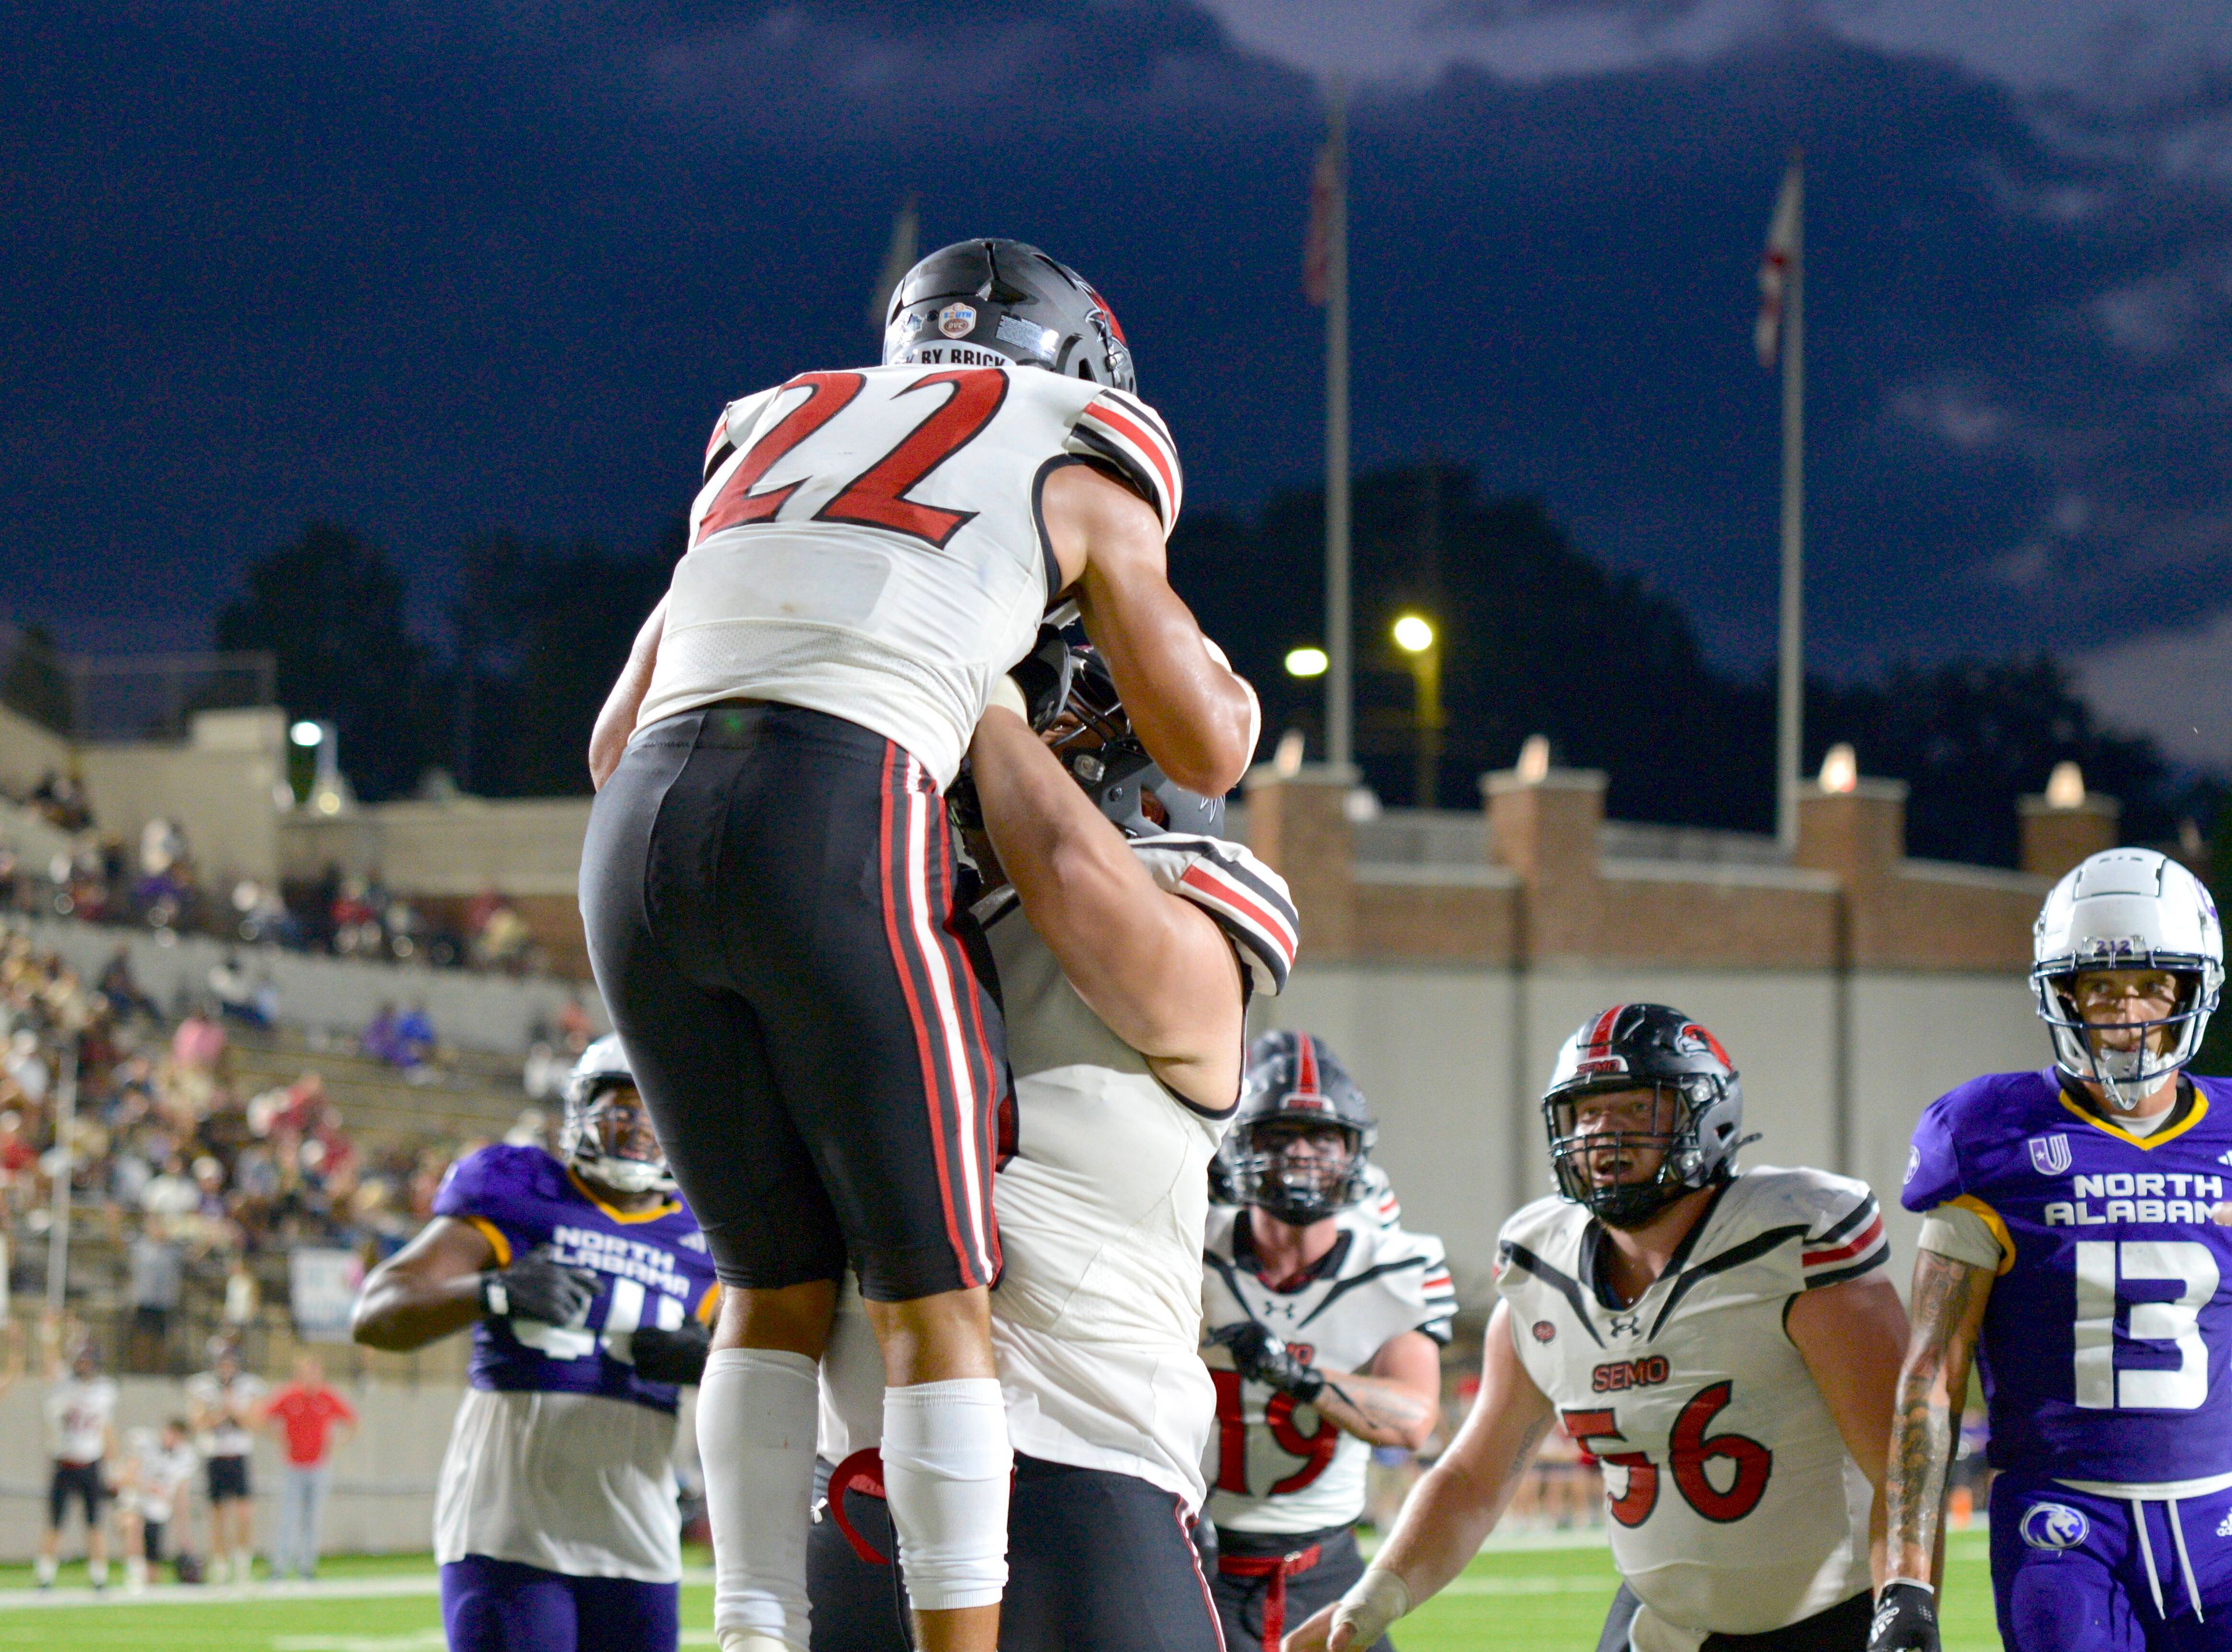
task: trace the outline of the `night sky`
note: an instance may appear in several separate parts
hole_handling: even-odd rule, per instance
[[[0,562],[13,618],[48,622],[68,648],[127,651],[201,645],[245,562],[317,515],[359,527],[401,561],[431,636],[464,538],[492,528],[647,546],[687,500],[705,428],[722,401],[796,372],[871,359],[864,313],[897,204],[920,192],[925,246],[985,232],[1028,238],[1084,270],[1113,301],[1188,462],[1188,508],[1245,509],[1320,476],[1321,326],[1298,282],[1321,72],[1354,76],[1353,236],[1358,466],[1438,457],[1476,466],[1488,489],[1537,491],[1584,547],[1675,594],[1723,664],[1755,671],[1773,648],[1777,388],[1750,353],[1757,253],[1786,152],[1807,150],[1813,664],[1828,673],[2044,646],[2088,669],[2099,704],[2194,761],[2232,754],[2232,7],[2166,1],[1211,0],[756,3],[638,0],[78,5],[47,2],[0,22],[0,165],[10,233],[0,245]]]

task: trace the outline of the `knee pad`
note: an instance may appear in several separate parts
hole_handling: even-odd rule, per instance
[[[818,1397],[816,1363],[795,1353],[734,1348],[710,1354],[699,1388],[697,1432],[715,1552],[715,1624],[719,1645],[754,1652],[779,1646],[806,1652],[809,1643],[809,1612],[806,1577],[806,1543],[810,1515]]]
[[[885,1485],[910,1597],[918,1610],[943,1610],[994,1604],[1002,1597],[1006,1578],[1008,1507],[1013,1459],[999,1383],[993,1378],[950,1380],[886,1390],[882,1454]]]

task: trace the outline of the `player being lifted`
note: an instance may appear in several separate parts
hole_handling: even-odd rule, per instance
[[[1204,1498],[1200,1462],[1214,1422],[1214,1390],[1199,1353],[1201,1249],[1209,1218],[1207,1170],[1238,1101],[1248,988],[1278,993],[1293,959],[1296,921],[1281,880],[1238,845],[1221,841],[1223,806],[1168,783],[1130,734],[1105,670],[1081,651],[1067,706],[1041,741],[1001,703],[988,712],[973,746],[970,777],[987,835],[967,834],[990,890],[976,904],[1002,987],[1016,1080],[1013,1137],[995,1186],[1005,1268],[992,1298],[992,1331],[1017,1460],[1000,1645],[1008,1652],[1222,1652],[1218,1626],[1187,1530]],[[811,1537],[815,1652],[905,1652],[890,1576],[858,1558],[827,1519]],[[874,1526],[881,1512],[846,1489],[881,1429],[881,1368],[864,1325],[845,1312],[825,1364],[824,1457],[838,1467],[830,1503]]]
[[[1236,1204],[1212,1217],[1204,1256],[1204,1342],[1230,1354],[1230,1368],[1216,1370],[1217,1431],[1205,1464],[1217,1551],[1215,1596],[1229,1646],[1275,1652],[1286,1623],[1336,1599],[1363,1571],[1353,1528],[1366,1509],[1367,1467],[1372,1446],[1422,1447],[1439,1417],[1439,1346],[1447,1342],[1457,1302],[1440,1241],[1381,1224],[1379,1202],[1364,1203],[1377,1126],[1363,1093],[1321,1039],[1285,1031],[1265,1033],[1252,1045],[1240,1109],[1223,1156]]]
[[[1872,1547],[1881,1533],[1884,1447],[1905,1323],[1895,1290],[1881,1272],[1889,1254],[1877,1202],[1865,1184],[1812,1169],[1735,1169],[1742,1123],[1739,1077],[1714,1035],[1676,1009],[1620,1003],[1585,1021],[1562,1049],[1543,1103],[1558,1192],[1512,1216],[1499,1242],[1499,1302],[1489,1320],[1479,1397],[1454,1444],[1414,1491],[1394,1532],[1356,1588],[1288,1640],[1289,1649],[1359,1649],[1460,1572],[1497,1521],[1547,1432],[1558,1424],[1604,1464],[1612,1555],[1622,1578],[1599,1652],[1686,1652],[1740,1645],[1749,1652],[1858,1652],[1868,1636]]]
[[[354,1313],[355,1340],[383,1350],[410,1351],[471,1325],[470,1370],[437,1485],[434,1540],[450,1652],[670,1652],[678,1645],[680,1529],[672,1466],[679,1385],[698,1380],[716,1286],[702,1235],[679,1202],[617,1040],[608,1034],[585,1050],[568,1079],[558,1157],[534,1146],[488,1145],[455,1163],[436,1193],[434,1221],[368,1278]]]
[[[1911,1296],[1915,1325],[1900,1383],[1891,1464],[1889,1582],[1878,1603],[1872,1647],[1936,1650],[1934,1588],[1947,1468],[1975,1357],[1989,1409],[1991,1563],[2001,1636],[2014,1652],[2232,1647],[2232,1083],[2188,1074],[2224,978],[2221,926],[2209,892],[2187,869],[2150,850],[2117,849],[2090,857],[2051,891],[2034,929],[2034,993],[2054,1046],[2049,1068],[1976,1079],[1931,1104],[1917,1124],[1902,1200],[1925,1215]]]
[[[728,1291],[698,1415],[716,1550],[716,1631],[728,1652],[808,1646],[804,1557],[819,1360],[848,1259],[886,1360],[886,1481],[928,1652],[996,1644],[1011,1461],[988,1329],[987,1288],[1000,1266],[990,1194],[995,1115],[1006,1072],[998,1009],[969,961],[942,801],[998,678],[1022,658],[1058,597],[1074,598],[1147,750],[1175,783],[1217,797],[1240,779],[1258,732],[1254,695],[1213,653],[1166,580],[1165,541],[1181,504],[1178,460],[1160,418],[1133,394],[1132,357],[1108,308],[1076,273],[1017,242],[957,243],[917,264],[892,295],[881,367],[807,373],[730,405],[712,432],[685,553],[598,721],[590,760],[600,788],[583,852],[582,906],[594,972]]]

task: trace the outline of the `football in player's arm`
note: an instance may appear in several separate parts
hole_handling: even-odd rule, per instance
[[[2052,1029],[2053,1067],[1974,1079],[1930,1105],[1917,1124],[1902,1198],[1924,1218],[1911,1295],[1914,1325],[1900,1380],[1890,1464],[1888,1574],[1871,1644],[1880,1652],[1936,1652],[1947,1477],[1974,1361],[1982,1368],[1989,1414],[1991,1561],[2000,1635],[2012,1652],[2232,1647],[2232,1084],[2188,1073],[2223,981],[2222,927],[2209,892],[2188,870],[2153,851],[2120,849],[2091,856],[2050,891],[2035,929],[2032,980],[2037,1012]]]
[[[1737,1075],[1716,1040],[1699,1024],[1664,1006],[1625,1004],[1588,1019],[1564,1047],[1543,1104],[1560,1195],[1526,1208],[1504,1229],[1479,1395],[1457,1439],[1412,1493],[1394,1531],[1355,1586],[1287,1639],[1288,1652],[1359,1652],[1463,1570],[1501,1516],[1550,1429],[1560,1425],[1605,1464],[1613,1558],[1624,1578],[1600,1644],[1607,1648],[1692,1646],[1714,1635],[1740,1636],[1759,1652],[1858,1652],[1867,1635],[1871,1579],[1883,1527],[1881,1487],[1893,1383],[1907,1326],[1895,1291],[1880,1272],[1889,1253],[1875,1202],[1864,1185],[1814,1170],[1736,1169],[1742,1106]]]
[[[586,1624],[651,1652],[678,1644],[679,1522],[672,1466],[679,1387],[700,1379],[717,1291],[702,1234],[679,1201],[617,1039],[609,1035],[589,1046],[568,1079],[559,1156],[529,1146],[487,1146],[454,1164],[437,1194],[434,1221],[368,1278],[354,1314],[354,1339],[373,1348],[407,1351],[470,1326],[474,1333],[469,1384],[438,1478],[434,1537],[450,1652],[529,1652],[574,1648]]]
[[[1363,1513],[1372,1447],[1423,1447],[1439,1417],[1440,1357],[1457,1303],[1439,1241],[1382,1225],[1368,1169],[1378,1127],[1363,1093],[1322,1039],[1283,1030],[1264,1034],[1252,1046],[1238,1114],[1221,1160],[1235,1204],[1213,1217],[1204,1253],[1204,1342],[1216,1364],[1218,1427],[1206,1462],[1217,1557],[1213,1590],[1230,1646],[1275,1648],[1285,1626],[1340,1596],[1363,1571],[1353,1528]]]

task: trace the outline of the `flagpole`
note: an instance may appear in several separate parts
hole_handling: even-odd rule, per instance
[[[1777,828],[1784,847],[1794,850],[1797,839],[1797,801],[1802,747],[1803,691],[1803,381],[1805,258],[1802,155],[1794,152],[1791,167],[1794,205],[1781,321],[1782,438],[1781,566],[1777,733]]]
[[[1327,761],[1338,769],[1353,764],[1353,627],[1351,609],[1348,296],[1345,85],[1337,75],[1328,87],[1328,147],[1333,178],[1327,225],[1326,600],[1327,632],[1326,716]]]

